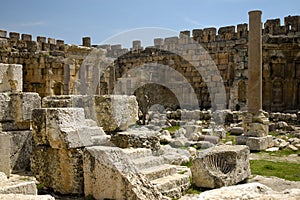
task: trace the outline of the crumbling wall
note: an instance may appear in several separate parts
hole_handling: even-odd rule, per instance
[[[218,100],[219,104],[225,104],[225,107],[235,110],[247,108],[247,103],[244,97],[247,88],[248,66],[248,24],[240,24],[235,26],[222,27],[218,29],[214,28],[195,29],[191,31],[182,31],[179,37],[161,38],[155,39],[152,47],[143,48],[140,41],[133,41],[132,49],[127,49],[118,44],[110,45],[102,45],[98,47],[106,50],[101,52],[102,60],[109,57],[113,63],[107,62],[106,72],[100,71],[93,66],[93,59],[84,63],[87,55],[91,56],[91,52],[96,49],[91,45],[91,38],[87,37],[83,38],[83,46],[67,45],[61,40],[56,40],[52,38],[37,37],[37,41],[32,41],[32,35],[22,34],[11,32],[7,38],[7,31],[0,31],[0,63],[17,63],[23,65],[23,74],[24,82],[23,87],[25,92],[38,92],[41,97],[57,94],[81,94],[85,89],[92,88],[92,93],[99,94],[110,94],[115,93],[117,84],[121,82],[122,93],[133,93],[135,79],[126,75],[130,70],[148,63],[155,63],[166,65],[180,73],[191,86],[192,90],[183,91],[182,97],[194,91],[197,96],[200,108],[210,108],[212,102],[216,100],[214,94],[220,91],[210,92],[206,82],[211,81],[211,84],[219,83],[222,77],[226,92],[226,99]],[[300,103],[300,49],[299,45],[300,29],[300,16],[289,16],[284,18],[284,22],[282,26],[279,18],[268,20],[264,23],[263,39],[263,109],[270,111],[282,111],[299,109]],[[202,74],[197,71],[194,66],[196,62],[208,63],[211,58],[220,72],[220,77],[212,74]],[[193,40],[202,46],[208,53],[209,57],[205,56],[199,49],[195,49],[195,45],[189,45]],[[171,89],[179,90],[185,87],[180,79]],[[101,76],[100,84],[94,82],[96,77]],[[152,73],[151,77],[157,77],[161,71]],[[164,75],[168,80],[168,71]]]

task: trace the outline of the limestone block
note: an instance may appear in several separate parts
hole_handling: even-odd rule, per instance
[[[84,108],[86,118],[95,120],[99,126],[103,127],[104,131],[108,131],[108,132],[120,130],[127,130],[128,127],[133,124],[138,120],[138,105],[135,96],[117,95],[91,96],[87,95],[65,95],[61,96],[57,96],[47,97],[43,98],[43,107],[77,107]]]
[[[234,135],[239,135],[243,134],[244,130],[244,128],[242,127],[233,127],[230,131],[231,134]]]
[[[41,100],[38,94],[36,93],[0,93],[0,109],[1,107],[0,116],[0,121],[2,124],[2,128],[4,131],[23,130],[29,130],[30,128],[31,114],[33,109],[38,108],[40,108],[41,104]]]
[[[23,79],[22,65],[12,64],[4,64],[0,63],[0,92],[22,92],[23,90]]]
[[[247,140],[248,136],[247,138],[245,135],[239,135],[241,136],[237,136],[236,139],[236,144],[239,145],[246,145]]]
[[[55,200],[55,198],[50,195],[32,195],[16,194],[0,194],[0,199],[3,200],[13,200],[11,199],[18,200]]]
[[[107,199],[138,199],[142,200],[147,199],[151,200],[162,199],[162,195],[144,176],[140,174],[134,166],[121,149],[113,147],[94,146],[96,147],[87,147],[84,152],[83,171],[84,169],[84,188],[85,196],[92,195],[96,200]]]
[[[98,125],[103,127],[104,131],[108,131],[108,132],[120,130],[127,130],[129,126],[135,124],[138,119],[138,105],[135,96],[115,95],[104,95],[102,96],[95,96],[95,108],[97,117]]]
[[[111,142],[118,147],[123,148],[131,148],[129,147],[138,148],[149,148],[153,150],[158,150],[160,147],[160,141],[158,136],[158,132],[152,130],[144,127],[140,127],[142,128],[133,128],[126,130],[128,131],[119,132],[111,136]]]
[[[36,184],[34,181],[19,181],[21,180],[9,181],[9,180],[4,182],[0,182],[0,194],[8,194],[12,193],[17,194],[34,195],[37,195],[37,191]]]
[[[9,131],[8,134],[11,135],[11,146],[10,161],[12,172],[26,171],[30,171],[30,157],[32,153],[32,134],[30,130],[26,130],[28,131]]]
[[[10,164],[10,151],[11,143],[10,145],[11,139],[9,135],[2,132],[0,134],[0,161],[1,159],[0,166],[0,171],[5,173],[7,177],[8,176],[9,176],[11,171]]]
[[[233,146],[229,145],[223,145],[219,146],[216,146],[201,152],[193,160],[191,168],[193,179],[194,184],[199,187],[208,188],[217,188],[225,186],[233,185],[242,181],[251,175],[249,160],[249,156],[250,152],[248,147],[243,145],[237,145]]]
[[[251,150],[257,151],[264,150],[268,148],[273,146],[272,136],[267,136],[265,137],[248,137],[246,143],[246,144],[250,149]]]
[[[34,148],[31,160],[31,169],[36,179],[40,182],[46,187],[52,188],[56,192],[63,194],[83,194],[83,173],[82,162],[83,150],[78,148],[76,149],[54,149],[49,147],[43,146],[39,146]]]
[[[64,149],[75,148],[92,145],[91,133],[82,128],[86,125],[84,110],[81,108],[46,108],[42,109],[37,109],[33,110],[32,117],[32,130],[33,138],[37,146],[38,145],[47,145],[52,147],[50,148],[60,149]]]
[[[262,184],[257,182],[252,182],[254,183],[250,183],[233,186],[225,187],[220,188],[203,192],[197,197],[197,199],[206,200],[210,200],[231,199],[251,199],[255,200],[264,199],[285,199],[294,200],[299,199],[300,193],[300,189],[291,189],[279,192],[275,191],[268,187]]]

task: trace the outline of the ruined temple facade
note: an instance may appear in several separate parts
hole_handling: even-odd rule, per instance
[[[64,44],[64,41],[50,38],[38,37],[34,42],[31,35],[11,32],[0,31],[0,63],[17,64],[23,64],[23,77],[24,81],[23,90],[27,92],[37,92],[42,97],[53,95],[72,94],[78,94],[91,89],[96,94],[109,94],[113,93],[132,94],[139,87],[136,83],[145,81],[145,83],[157,79],[170,81],[172,86],[168,87],[164,86],[163,91],[167,88],[178,98],[182,98],[182,102],[188,104],[190,100],[189,93],[195,92],[200,108],[210,108],[212,100],[233,110],[247,108],[248,60],[248,24],[240,24],[236,26],[222,27],[218,29],[214,28],[196,29],[192,31],[182,31],[179,37],[159,38],[154,40],[154,46],[143,48],[140,41],[133,41],[132,49],[125,49],[118,45],[104,45],[96,47],[91,44],[90,38],[83,38],[83,46]],[[268,20],[264,23],[262,39],[263,45],[262,57],[263,81],[263,109],[269,111],[300,110],[300,16],[289,16],[284,18],[283,26],[279,19]],[[217,67],[222,80],[212,71],[202,75],[195,67],[197,61],[201,61],[199,67],[201,67],[201,63],[209,63],[210,58]],[[214,95],[210,92],[209,83],[212,87],[221,81],[224,86],[226,94],[224,99],[218,97],[219,89],[214,89]],[[132,74],[139,74],[139,70],[131,71],[142,66],[146,68],[147,74],[141,74],[147,79],[132,78]],[[169,66],[170,69],[156,71],[151,68],[152,62],[160,65]],[[170,77],[170,71],[174,70],[175,77],[177,72],[186,80]],[[208,52],[209,57],[199,49],[195,48],[194,41]],[[158,88],[157,92],[161,95],[166,94]],[[101,72],[103,65],[106,70]],[[99,50],[91,56],[96,49]],[[190,88],[186,89],[188,84]]]

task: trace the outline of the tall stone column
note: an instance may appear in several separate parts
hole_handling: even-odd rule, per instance
[[[261,19],[262,11],[249,11],[249,29],[248,52],[248,90],[247,97],[248,107],[248,111],[244,119],[244,134],[237,138],[237,144],[244,144],[249,146],[250,150],[263,150],[272,146],[272,137],[268,135],[269,125],[269,121],[267,115],[263,112],[262,107],[262,26]]]
[[[261,19],[262,11],[249,11],[249,30],[248,53],[248,108],[248,112],[256,114],[262,109],[262,24]]]

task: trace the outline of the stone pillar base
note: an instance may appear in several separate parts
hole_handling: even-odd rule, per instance
[[[244,119],[244,134],[240,136],[237,137],[236,142],[237,144],[241,145],[245,145],[249,146],[250,150],[257,151],[266,149],[273,146],[272,137],[268,136],[269,130],[269,121],[266,113],[265,113],[261,110],[260,109],[257,113],[253,113],[249,112],[246,115]]]

